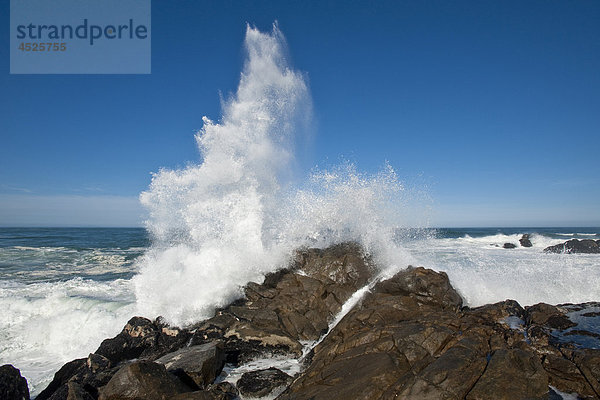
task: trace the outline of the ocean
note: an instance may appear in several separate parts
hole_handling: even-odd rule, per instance
[[[144,254],[152,248],[147,230],[140,228],[0,228],[0,306],[3,310],[3,317],[0,321],[0,364],[13,363],[28,380],[33,396],[42,390],[61,366],[72,359],[84,357],[95,350],[103,339],[117,335],[129,318],[140,311],[136,303],[135,278]],[[399,230],[398,249],[404,249],[415,264],[447,272],[453,284],[471,306],[512,298],[527,306],[540,302],[558,303],[600,300],[600,256],[591,254],[544,254],[543,248],[572,238],[587,239],[600,239],[600,228],[454,228],[448,229]],[[529,232],[533,247],[526,248],[519,246],[518,238]],[[501,246],[507,242],[517,244],[515,249],[505,249]],[[158,316],[147,314],[150,319]]]

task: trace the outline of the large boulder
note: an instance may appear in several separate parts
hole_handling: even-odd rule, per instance
[[[100,391],[99,400],[166,400],[178,394],[191,391],[191,389],[185,385],[172,375],[168,373],[164,365],[149,361],[139,361],[124,365]]]
[[[93,398],[98,398],[98,388],[108,383],[108,382],[117,371],[119,367],[114,367],[108,359],[103,356],[96,354],[90,354],[88,358],[76,359],[64,365],[60,370],[56,372],[52,381],[36,398],[36,400],[63,400],[69,398],[69,394],[79,392],[79,389],[83,389]],[[77,398],[84,396],[80,394]],[[72,384],[78,384],[74,387]]]
[[[116,337],[104,340],[95,353],[103,356],[110,360],[113,364],[123,361],[138,358],[154,359],[164,354],[182,347],[189,339],[191,334],[186,330],[182,330],[178,328],[170,327],[159,318],[154,322],[146,318],[140,317],[133,317],[128,322],[120,333]]]
[[[189,386],[195,389],[203,389],[208,385],[213,383],[223,368],[225,361],[225,355],[222,343],[218,342],[211,342],[206,344],[182,348],[175,352],[170,353],[156,360],[156,362],[165,365],[166,369],[178,377]]]
[[[259,398],[267,396],[272,396],[276,395],[278,391],[282,391],[290,384],[293,379],[292,377],[278,369],[274,368],[270,368],[244,373],[236,384],[241,395],[252,398]]]
[[[596,240],[586,239],[582,240],[576,239],[571,239],[561,244],[550,246],[544,249],[544,252],[551,253],[563,253],[567,254],[576,253],[588,253],[595,254],[600,253],[600,240]]]
[[[9,364],[0,366],[0,399],[7,400],[28,400],[30,399],[28,387],[26,379],[21,376],[19,369],[16,368]]]

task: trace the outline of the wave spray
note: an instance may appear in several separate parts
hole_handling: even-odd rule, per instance
[[[311,102],[308,88],[303,76],[287,63],[285,39],[275,24],[271,33],[263,33],[249,26],[246,31],[245,46],[247,56],[236,93],[223,104],[222,118],[218,123],[204,117],[204,126],[195,137],[201,154],[201,163],[179,170],[162,170],[154,175],[149,189],[141,194],[141,202],[150,211],[147,226],[154,243],[138,263],[139,274],[133,279],[139,312],[149,317],[164,316],[171,324],[186,325],[210,316],[216,307],[223,306],[242,295],[241,287],[249,281],[262,281],[264,274],[286,265],[295,248],[306,245],[323,246],[344,240],[358,240],[369,250],[375,251],[392,242],[395,228],[390,213],[403,188],[390,166],[374,177],[358,173],[352,165],[344,165],[333,171],[317,171],[300,187],[292,187],[289,177],[294,161],[295,130],[310,116]]]

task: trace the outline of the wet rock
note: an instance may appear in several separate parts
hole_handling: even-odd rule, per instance
[[[234,400],[239,399],[237,389],[230,382],[222,382],[217,384],[209,385],[206,390],[203,390],[179,394],[170,398],[170,400]]]
[[[95,353],[103,356],[115,364],[121,361],[133,359],[139,357],[145,349],[156,345],[158,336],[158,328],[148,319],[140,317],[133,317],[128,322],[121,332],[114,338],[104,340]]]
[[[290,384],[293,378],[287,374],[275,368],[265,369],[244,373],[237,383],[237,387],[241,395],[248,397],[256,397],[254,398],[264,397],[273,394],[273,392],[282,391]]]
[[[168,373],[164,365],[158,363],[147,361],[138,361],[123,366],[100,391],[99,400],[165,400],[178,394],[191,391],[191,389],[179,381],[172,375]]]
[[[160,317],[154,322],[142,317],[133,317],[116,337],[104,340],[95,353],[103,356],[110,360],[115,365],[119,362],[138,358],[155,359],[169,352],[184,346],[191,336],[189,331],[177,328],[169,327]]]
[[[520,399],[546,399],[548,395],[548,376],[539,359],[533,352],[516,349],[501,349],[494,352],[483,374],[465,399],[469,400]]]
[[[70,381],[63,385],[56,391],[52,395],[49,400],[94,400],[96,399],[79,384],[75,382]]]
[[[530,307],[526,307],[526,317],[528,324],[542,325],[554,329],[564,330],[568,328],[576,326],[577,324],[571,321],[566,314],[566,310],[558,308],[559,307],[543,303],[539,303]]]
[[[376,285],[374,290],[378,293],[399,296],[406,296],[411,297],[424,304],[438,305],[443,309],[447,309],[458,310],[462,305],[462,299],[456,290],[451,286],[447,275],[443,272],[437,272],[420,267],[414,268],[410,266],[407,269],[398,273],[391,279],[380,282]]]
[[[530,235],[528,234],[523,234],[521,238],[519,240],[521,246],[524,247],[532,247],[532,243],[530,239]]]
[[[28,387],[26,379],[20,375],[20,370],[9,364],[0,366],[0,399],[9,400],[28,400],[30,399]]]
[[[102,356],[95,354],[90,354],[87,359],[79,359],[67,364],[56,373],[53,380],[47,388],[38,395],[37,399],[44,399],[59,400],[68,399],[69,395],[73,396],[73,393],[79,393],[77,396],[82,397],[83,395],[78,392],[80,388],[87,392],[94,399],[98,397],[98,388],[107,384],[114,374],[118,371],[118,367],[113,367],[109,360]],[[75,383],[79,386],[71,387],[67,386],[71,383]]]
[[[446,275],[421,268],[411,268],[395,275],[392,279],[378,283],[359,305],[349,312],[315,350],[312,362],[303,374],[295,380],[287,391],[281,395],[281,399],[356,399],[389,398],[396,396],[400,398],[433,398],[447,391],[446,386],[465,386],[456,390],[464,395],[479,376],[473,373],[472,383],[465,379],[466,371],[471,370],[482,372],[486,364],[487,341],[472,335],[457,336],[460,326],[456,324],[462,300],[450,284]],[[445,378],[440,381],[441,373]]]
[[[512,249],[518,247],[515,244],[511,243],[507,243],[509,242],[505,243],[504,242],[503,248],[506,249]]]
[[[60,387],[64,385],[73,377],[86,366],[86,358],[74,360],[66,364],[62,367],[56,372],[53,379],[49,385],[36,397],[36,400],[45,400],[50,398]]]
[[[167,370],[175,375],[189,386],[195,389],[202,389],[214,382],[215,378],[220,374],[225,362],[225,355],[222,343],[218,342],[212,342],[201,345],[186,347],[175,352],[166,355],[156,360],[156,362],[165,365]]]
[[[357,290],[366,284],[373,275],[375,267],[357,244],[345,243],[326,249],[308,249],[299,251],[290,268],[267,275],[263,284],[250,283],[245,287],[246,298],[217,312],[214,317],[197,326],[191,344],[200,344],[216,339],[223,340],[228,362],[237,363],[257,357],[265,353],[297,357],[302,353],[301,340],[316,340],[327,331],[329,323],[340,310],[343,303]]]
[[[543,366],[547,373],[549,378],[549,384],[566,393],[577,393],[581,399],[593,399],[596,395],[593,390],[575,364],[562,356],[558,356],[550,354],[544,357]]]
[[[567,254],[576,253],[600,253],[600,240],[596,240],[586,239],[582,240],[576,239],[571,239],[564,243],[548,247],[544,249],[544,252],[551,253],[563,253]]]

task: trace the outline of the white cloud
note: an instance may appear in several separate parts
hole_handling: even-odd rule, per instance
[[[144,219],[144,211],[137,197],[129,196],[101,196],[47,195],[43,196],[12,194],[0,194],[0,226],[51,226],[56,227],[63,226],[128,227],[141,226]]]

